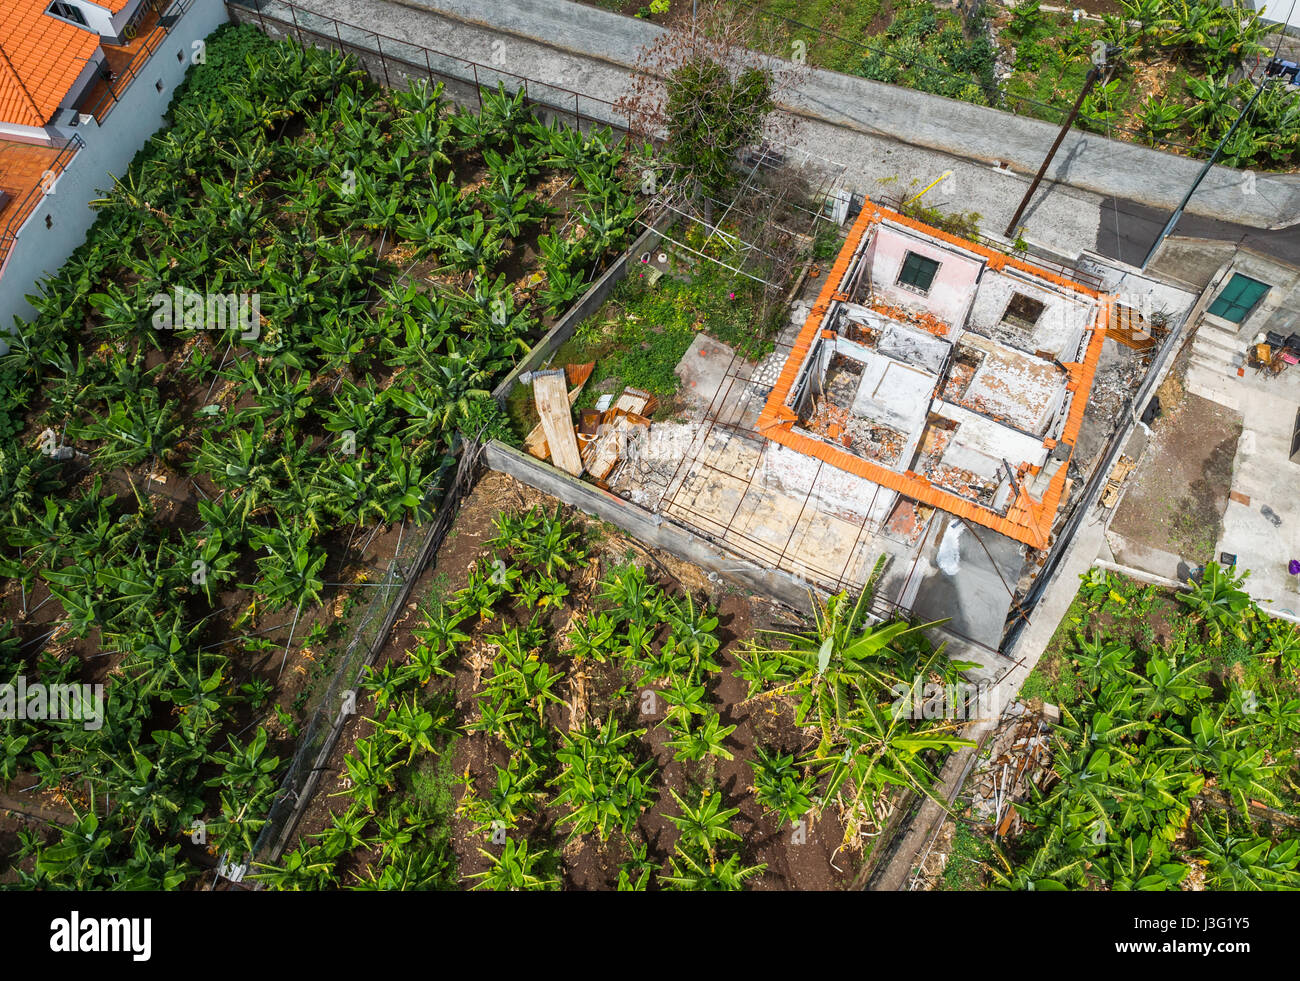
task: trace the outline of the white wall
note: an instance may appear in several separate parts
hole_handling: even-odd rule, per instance
[[[1081,301],[1072,296],[1039,285],[1026,277],[986,269],[979,282],[968,325],[977,332],[990,335],[1030,353],[1044,351],[1063,361],[1072,360],[1084,331],[1092,319],[1093,303]],[[1016,292],[1045,304],[1044,308],[1032,330],[1001,322],[1008,304]]]
[[[76,129],[86,144],[73,158],[56,185],[54,194],[47,195],[21,228],[0,279],[0,328],[12,329],[14,316],[29,318],[34,311],[24,296],[35,293],[37,280],[55,272],[84,239],[97,214],[87,206],[113,186],[113,175],[123,175],[134,155],[154,132],[165,124],[164,113],[189,64],[192,41],[204,38],[229,18],[222,0],[194,0],[192,7],[172,29],[148,63],[126,89],[101,126],[91,122]],[[159,80],[164,84],[161,93],[154,86]],[[186,56],[179,63],[176,57],[178,50]],[[46,216],[52,219],[52,227],[46,228]]]
[[[111,14],[107,9],[82,0],[63,0],[68,4],[77,8],[83,15],[87,22],[86,28],[101,36],[115,37]]]
[[[44,128],[27,126],[18,124],[0,122],[0,137],[15,139],[21,142],[45,145],[50,143],[49,136]]]
[[[1286,23],[1293,28],[1300,28],[1300,2],[1292,3],[1292,0],[1255,0],[1253,7],[1260,11],[1263,19],[1276,23]],[[1247,0],[1247,5],[1251,7],[1252,4]]]
[[[876,293],[888,301],[906,309],[927,312],[951,325],[950,337],[961,329],[968,311],[983,261],[967,255],[918,235],[881,223],[874,231],[871,272],[872,286]],[[908,251],[940,262],[927,296],[896,284],[898,277]]]

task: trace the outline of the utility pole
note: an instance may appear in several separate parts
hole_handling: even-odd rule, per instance
[[[1083,101],[1105,70],[1110,49],[1094,51],[1093,66],[1090,70],[1075,102],[1042,164],[1005,231],[1004,237],[1014,239],[1018,224],[1032,197],[1039,186],[1051,162],[1078,114]]]
[[[1192,196],[1219,156],[1223,148],[1252,109],[1264,89],[1269,77],[1263,77],[1260,81],[1255,93],[1239,114],[1228,131],[1217,145],[1166,224],[1150,248],[1140,267],[1143,271],[1154,257],[1160,245],[1174,230]]]

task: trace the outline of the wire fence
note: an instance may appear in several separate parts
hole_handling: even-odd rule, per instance
[[[252,852],[237,866],[225,855],[218,871],[231,882],[240,882],[249,870],[250,858],[260,863],[272,863],[279,859],[312,798],[321,773],[326,767],[341,734],[360,701],[357,689],[365,674],[388,643],[395,624],[407,604],[415,584],[447,536],[461,503],[474,485],[483,444],[469,439],[461,444],[459,459],[438,509],[429,523],[409,529],[397,546],[382,581],[376,585],[327,689],[310,701],[304,715],[311,713]],[[440,475],[439,484],[447,477],[450,467]]]
[[[442,82],[448,96],[461,104],[482,107],[482,89],[495,90],[499,84],[512,94],[523,90],[526,102],[541,114],[585,131],[593,126],[609,126],[625,134],[631,130],[631,118],[611,101],[507,71],[499,65],[481,63],[384,34],[306,9],[286,0],[264,3],[259,0],[227,0],[226,7],[234,21],[255,24],[270,38],[292,37],[304,45],[333,49],[356,57],[376,81],[387,87],[406,87],[416,78]]]

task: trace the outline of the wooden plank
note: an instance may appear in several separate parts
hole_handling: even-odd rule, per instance
[[[565,371],[566,379],[572,387],[567,394],[570,407],[575,404],[581,393],[594,368],[594,361],[583,365],[567,365]],[[542,424],[539,422],[530,432],[525,440],[525,448],[533,455],[545,460],[548,455]],[[540,448],[540,452],[535,451]]]
[[[634,388],[625,388],[611,408],[637,414],[644,414],[647,406],[653,397],[650,393]]]
[[[564,371],[556,371],[533,374],[534,399],[549,446],[553,463],[561,469],[575,476],[581,475],[583,467],[573,427]]]

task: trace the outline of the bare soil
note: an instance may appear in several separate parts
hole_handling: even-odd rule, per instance
[[[1201,562],[1215,558],[1212,552],[1222,532],[1222,518],[1231,488],[1232,467],[1242,426],[1240,414],[1188,392],[1177,407],[1167,407],[1152,428],[1152,438],[1143,465],[1130,479],[1135,481],[1125,494],[1111,527],[1119,534],[1135,542]]]

